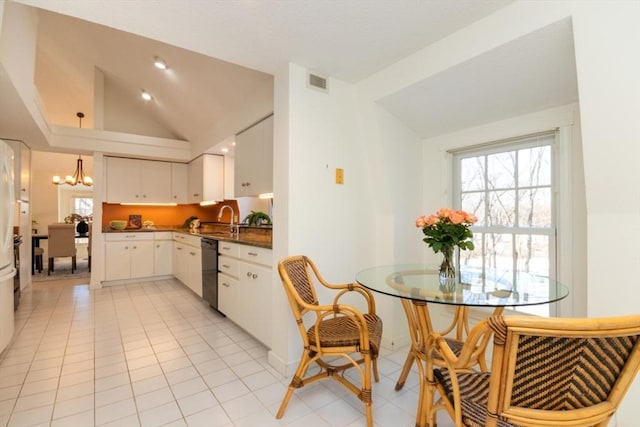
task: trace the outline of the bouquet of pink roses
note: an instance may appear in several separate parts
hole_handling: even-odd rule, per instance
[[[427,216],[423,215],[417,218],[415,223],[417,228],[421,228],[426,237],[422,240],[437,253],[441,252],[446,255],[451,253],[456,245],[463,250],[474,250],[473,235],[469,227],[477,221],[477,218],[473,215],[461,210],[454,210],[446,208],[441,208],[435,214]]]

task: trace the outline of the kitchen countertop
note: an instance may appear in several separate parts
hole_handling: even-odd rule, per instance
[[[164,232],[162,231],[176,232],[223,241],[272,249],[272,237],[271,230],[266,231],[260,230],[254,231],[250,228],[241,227],[239,232],[236,236],[232,236],[230,232],[217,229],[212,230],[204,229],[193,232],[185,228],[166,226],[157,226],[153,228],[144,228],[134,229],[116,230],[106,226],[102,229],[102,233],[120,233],[143,232]],[[227,225],[224,229],[229,229]]]

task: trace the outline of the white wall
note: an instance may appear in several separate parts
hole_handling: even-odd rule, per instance
[[[356,110],[356,94],[353,86],[337,80],[329,80],[330,93],[323,93],[306,86],[307,70],[291,64],[283,73],[283,78],[276,77],[275,131],[274,164],[274,215],[280,226],[274,228],[274,260],[297,254],[305,254],[312,258],[328,281],[337,283],[352,282],[359,266],[374,253],[375,229],[370,207],[370,194],[367,188],[366,162],[364,158],[364,145],[358,130]],[[297,362],[300,349],[299,340],[294,329],[290,310],[283,299],[285,295],[277,294],[274,298],[274,317],[280,316],[274,323],[274,338],[284,329],[288,330],[287,338],[275,338],[271,357],[290,365]],[[335,168],[344,168],[344,185],[334,184]],[[283,164],[278,156],[283,151],[288,151]],[[278,282],[273,289],[282,289]]]
[[[419,261],[416,251],[421,238],[410,238],[416,232],[414,221],[420,213],[420,190],[422,185],[420,167],[420,139],[389,114],[373,103],[366,92],[359,92],[355,86],[330,78],[328,94],[306,87],[307,69],[291,64],[276,77],[274,151],[274,213],[278,226],[274,228],[274,260],[297,254],[304,254],[312,258],[326,279],[332,283],[354,282],[357,271],[383,263]],[[274,337],[270,361],[280,368],[297,364],[300,350],[299,338],[283,293],[277,291],[274,296]],[[395,333],[406,336],[406,322],[397,302],[376,297],[378,311],[385,320],[385,340],[390,346]],[[344,185],[334,183],[335,168],[344,168]],[[280,289],[279,278],[274,273],[274,289]]]
[[[640,54],[640,1],[594,1],[590,2],[575,2],[573,17],[575,48],[582,126],[587,214],[588,258],[588,280],[587,284],[589,317],[640,313],[640,278],[632,271],[640,262],[640,253],[637,248],[637,242],[640,238],[640,172],[637,162],[640,152]],[[640,381],[637,377],[617,414],[617,426],[635,426],[640,415]]]
[[[17,90],[23,98],[33,99],[33,91],[34,85],[33,80],[35,65],[36,36],[37,18],[33,9],[10,2],[2,2],[6,3],[0,6],[3,10],[2,22],[0,22],[0,59]]]

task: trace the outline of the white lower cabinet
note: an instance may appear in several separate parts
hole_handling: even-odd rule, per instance
[[[173,241],[171,232],[154,232],[154,247],[153,251],[154,259],[154,276],[160,276],[171,275],[173,272],[173,264],[172,260],[173,256],[172,252],[173,250]]]
[[[241,316],[239,309],[240,308],[238,291],[239,283],[237,279],[226,274],[220,273],[218,275],[218,298],[219,310],[223,313],[230,319],[236,319]]]
[[[195,236],[175,232],[173,235],[173,249],[172,253],[173,275],[200,297],[202,297],[202,258],[201,239],[199,236]]]
[[[153,233],[146,232],[134,233],[107,233],[105,237],[105,280],[109,281],[133,279],[146,277],[150,277],[154,275],[154,260]]]
[[[270,347],[271,341],[272,272],[272,253],[270,249],[220,241],[219,246],[219,252],[218,267],[220,272],[218,279],[219,303],[219,310],[237,324],[264,344]]]

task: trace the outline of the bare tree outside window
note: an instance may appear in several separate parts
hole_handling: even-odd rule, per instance
[[[456,207],[476,215],[479,220],[473,227],[475,250],[460,253],[460,265],[466,268],[477,269],[484,273],[483,277],[515,292],[527,292],[531,286],[536,286],[536,277],[554,277],[556,273],[550,270],[556,263],[551,261],[555,254],[555,232],[553,178],[553,155],[554,132],[514,140],[463,152],[454,153],[454,166],[457,195],[455,202]],[[520,310],[549,316],[548,306],[538,307],[521,307]]]

